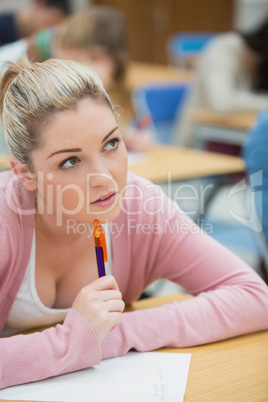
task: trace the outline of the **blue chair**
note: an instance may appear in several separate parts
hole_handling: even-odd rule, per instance
[[[162,83],[142,85],[135,88],[132,93],[132,100],[138,123],[143,121],[142,120],[146,119],[151,122],[150,128],[154,134],[156,143],[169,144],[174,144],[175,138],[175,124],[178,120],[191,87],[190,83]]]
[[[254,126],[250,132],[247,140],[244,146],[243,152],[243,156],[246,163],[248,177],[252,193],[254,197],[254,206],[258,221],[260,225],[260,229],[256,232],[262,252],[263,260],[265,265],[267,278],[268,278],[268,157],[267,159],[268,151],[268,109],[265,109],[259,116]]]
[[[181,32],[173,35],[168,39],[167,44],[167,53],[169,65],[174,66],[185,68],[192,66],[193,62],[208,43],[215,35],[215,33]]]

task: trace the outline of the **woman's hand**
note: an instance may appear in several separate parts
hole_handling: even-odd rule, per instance
[[[100,342],[108,334],[111,329],[120,324],[123,318],[123,312],[125,305],[122,299],[122,295],[113,276],[105,276],[98,279],[82,289],[77,296],[72,306],[73,309],[77,311],[89,322],[96,334]]]

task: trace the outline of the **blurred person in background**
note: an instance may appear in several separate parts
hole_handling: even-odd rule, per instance
[[[261,231],[256,233],[261,249],[264,261],[266,265],[266,281],[268,278],[268,203],[268,161],[267,157],[268,151],[268,109],[266,109],[260,113],[254,125],[250,131],[247,139],[243,148],[243,156],[246,164],[248,180],[250,184],[250,190],[251,188],[250,196],[253,196],[253,200],[254,200],[252,208],[254,208],[256,213],[258,222],[261,227]]]
[[[128,125],[130,117],[130,102],[125,85],[125,77],[129,60],[127,38],[127,28],[123,14],[116,9],[108,6],[88,6],[70,16],[58,26],[37,33],[14,43],[0,48],[0,68],[7,61],[14,61],[27,56],[31,62],[42,62],[51,58],[69,59],[91,67],[100,77],[112,100],[115,105],[120,105],[121,113],[119,113],[124,139],[128,148],[133,151],[143,151],[151,147],[151,134],[148,130],[131,128]],[[8,152],[2,132],[0,142],[0,154]]]
[[[195,110],[206,109],[218,113],[260,111],[268,106],[268,18],[262,25],[250,33],[244,34],[237,32],[226,33],[218,35],[208,43],[201,55],[195,73],[195,79],[192,92],[186,104],[183,114],[177,124],[177,144],[184,146],[193,146],[193,126],[191,123],[191,115]]]
[[[14,42],[22,38],[25,38],[38,31],[46,29],[62,22],[65,17],[70,13],[69,0],[33,0],[27,7],[16,12],[5,13],[0,15],[0,45],[3,45]]]
[[[124,80],[128,59],[127,36],[127,30],[124,18],[120,11],[108,6],[89,6],[77,12],[70,17],[56,28],[40,32],[27,39],[27,55],[30,61],[44,61],[51,58],[67,59],[77,61],[94,69],[101,78],[106,88],[110,88]]]

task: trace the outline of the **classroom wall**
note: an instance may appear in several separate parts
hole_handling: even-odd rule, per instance
[[[233,12],[235,0],[144,0],[140,1],[130,0],[92,0],[93,3],[110,5],[122,10],[126,17],[129,29],[129,35],[130,53],[133,60],[149,62],[163,63],[167,62],[166,50],[166,42],[168,37],[173,33],[179,31],[205,31],[222,32],[232,29],[233,25]]]
[[[129,36],[130,54],[132,59],[138,61],[161,63],[167,63],[166,44],[167,40],[170,35],[176,32],[183,31],[202,31],[223,32],[235,29],[236,28],[245,31],[250,30],[268,15],[268,0],[92,0],[92,3],[110,5],[122,10],[125,15],[129,29]]]

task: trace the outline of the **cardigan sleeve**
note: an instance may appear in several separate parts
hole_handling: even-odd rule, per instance
[[[245,269],[240,264],[223,267],[224,263],[215,266],[210,280],[207,276],[207,268],[198,261],[192,273],[186,274],[185,280],[189,281],[192,275],[193,286],[200,280],[200,294],[183,302],[175,302],[151,309],[125,313],[123,322],[104,339],[101,345],[103,359],[122,355],[134,348],[138,351],[147,351],[165,347],[189,347],[214,342],[252,332],[268,329],[268,292],[267,287],[255,273]],[[221,259],[224,255],[218,247],[214,245]],[[227,265],[233,258],[227,255],[225,259]],[[197,257],[194,252],[193,258]],[[202,275],[207,277],[206,281]],[[213,270],[211,265],[209,269]]]
[[[131,266],[132,276],[128,279],[129,286],[133,286],[134,278],[139,285],[147,276],[145,286],[153,280],[159,278],[166,278],[182,286],[194,297],[182,302],[176,302],[152,309],[137,311],[124,314],[123,322],[106,336],[101,345],[103,358],[121,355],[133,348],[139,351],[147,351],[163,347],[187,347],[209,343],[252,332],[268,329],[268,287],[256,273],[239,258],[203,231],[173,204],[173,211],[167,222],[167,215],[163,214],[161,219],[159,213],[153,217],[150,223],[157,221],[163,227],[168,222],[169,230],[163,230],[162,235],[133,236],[132,242],[141,242],[135,247],[140,251],[131,257],[135,260]],[[144,253],[149,243],[150,247],[146,258]],[[141,254],[143,259],[138,259]]]
[[[4,283],[6,275],[7,267],[11,265],[12,263],[14,253],[14,249],[11,232],[10,232],[9,228],[0,213],[0,242],[1,246],[0,261],[0,307],[1,305],[2,299],[1,295],[4,288],[6,284]]]
[[[95,365],[99,363],[101,358],[99,341],[93,329],[84,318],[79,313],[72,309],[70,309],[63,324],[48,329],[41,332],[25,335],[17,335],[10,337],[0,339],[0,389],[10,386],[35,381],[81,369]]]
[[[13,300],[13,291],[11,291],[11,283],[16,283],[16,289],[19,285],[20,278],[18,272],[14,268],[16,265],[16,254],[18,253],[18,249],[16,239],[13,238],[11,229],[9,225],[4,220],[0,212],[0,243],[1,247],[0,258],[0,333],[4,326],[8,314],[8,310],[12,304]]]
[[[7,219],[5,219],[5,211],[4,207],[0,213],[0,242],[1,246],[0,259],[0,331],[2,330],[6,322],[8,314],[15,298],[24,276],[27,265],[31,247],[32,229],[30,225],[25,225],[19,226],[11,214],[6,213]],[[23,242],[24,237],[27,241]],[[1,203],[1,196],[0,198],[0,205]]]

